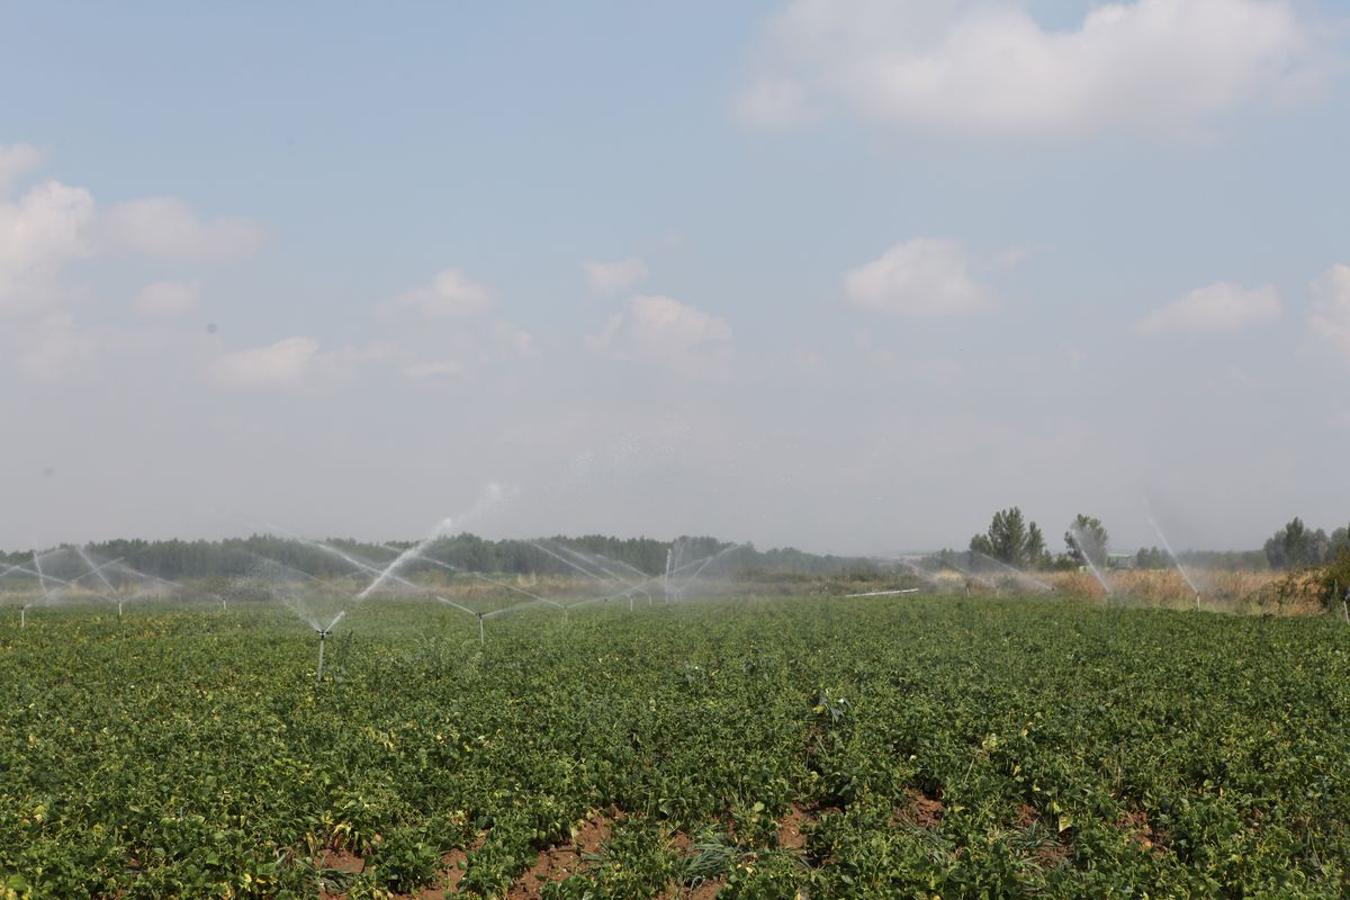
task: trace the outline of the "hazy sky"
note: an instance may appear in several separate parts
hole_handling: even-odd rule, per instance
[[[996,508],[1017,504],[1058,543],[1075,512],[1100,515],[1122,549],[1153,542],[1145,501],[1183,547],[1253,547],[1294,513],[1327,529],[1350,521],[1350,10],[1336,0],[1137,0],[1121,3],[931,0],[783,0],[751,3],[8,3],[0,11],[0,548],[126,536],[222,537],[270,524],[317,535],[415,537],[449,514],[487,536],[596,532],[670,537],[685,532],[851,553],[962,546]]]

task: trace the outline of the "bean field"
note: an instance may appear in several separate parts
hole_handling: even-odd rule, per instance
[[[389,896],[596,897],[1342,896],[1350,887],[1350,630],[1330,619],[1241,618],[1190,612],[1109,609],[1063,600],[909,597],[798,597],[593,609],[563,617],[542,609],[491,622],[482,644],[475,624],[428,604],[370,604],[353,613],[328,643],[324,677],[316,680],[316,635],[272,606],[107,613],[55,610],[0,622],[0,896],[9,897]]]

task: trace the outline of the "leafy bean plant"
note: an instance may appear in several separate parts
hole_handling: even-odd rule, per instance
[[[58,610],[0,627],[0,897],[363,896],[441,887],[476,896],[639,897],[699,890],[730,897],[837,896],[1343,896],[1350,888],[1350,631],[1336,619],[1281,620],[1097,607],[1027,598],[905,598],[744,598],[718,605],[598,608],[563,619],[544,610],[496,620],[483,645],[473,625],[429,605],[371,605],[343,621],[352,631],[331,677],[316,684],[314,635],[302,626],[262,608],[108,616]]]

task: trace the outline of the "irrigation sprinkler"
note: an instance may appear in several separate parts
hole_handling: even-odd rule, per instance
[[[480,645],[485,645],[484,615],[481,612],[476,614],[478,627],[478,632],[480,639]]]
[[[319,637],[319,644],[318,663],[316,675],[316,683],[320,683],[322,678],[324,664],[326,640],[340,620],[345,616],[346,612],[345,610],[338,613],[336,617],[332,620],[326,628],[319,629],[315,629]]]
[[[501,580],[492,578],[481,573],[470,570],[459,568],[431,557],[418,555],[417,559],[445,570],[453,574],[463,574],[484,582],[527,597],[534,601],[551,602],[539,595]],[[442,602],[471,614],[476,614],[476,612],[437,595],[432,595]]]

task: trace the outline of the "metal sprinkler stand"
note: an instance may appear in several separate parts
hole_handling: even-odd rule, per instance
[[[329,629],[316,631],[319,637],[319,646],[318,663],[316,675],[316,683],[320,682],[322,678],[324,663],[326,639],[330,633]]]
[[[337,624],[345,615],[345,611],[338,614],[325,629],[315,629],[319,637],[319,647],[318,664],[316,674],[316,683],[321,682],[323,672],[326,642],[327,637],[329,636]]]
[[[484,620],[483,614],[481,612],[476,614],[478,625],[478,631],[480,639],[480,645],[485,645]]]

